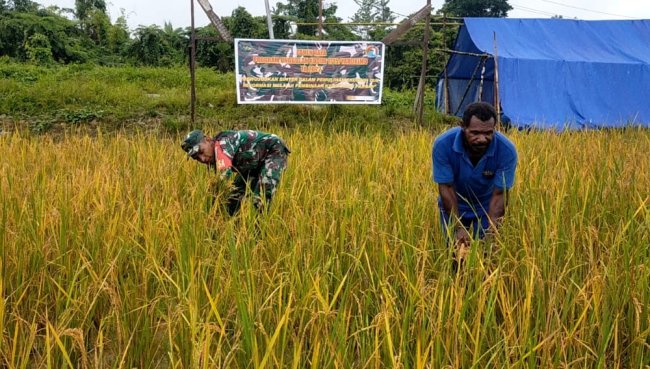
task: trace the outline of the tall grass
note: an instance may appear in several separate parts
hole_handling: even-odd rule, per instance
[[[248,203],[238,217],[228,218],[206,200],[211,172],[183,157],[176,135],[155,139],[145,135],[100,134],[96,137],[68,135],[56,141],[48,137],[13,134],[0,135],[0,242],[3,246],[0,285],[0,364],[7,368],[351,368],[549,368],[646,368],[650,363],[650,159],[650,132],[639,130],[563,133],[512,133],[520,153],[520,164],[505,223],[492,248],[476,242],[463,270],[452,272],[450,251],[445,247],[436,209],[436,188],[430,178],[431,132],[415,130],[392,134],[277,129],[292,149],[286,174],[268,215],[259,218]]]
[[[122,67],[116,68],[91,65],[72,65],[47,68],[20,64],[4,63],[0,61],[0,127],[27,124],[32,131],[40,133],[58,128],[92,124],[100,124],[106,130],[115,128],[153,126],[158,130],[161,126],[172,134],[190,128],[190,78],[188,69],[179,67],[164,68]],[[413,117],[411,110],[414,99],[414,91],[397,92],[384,89],[382,106],[318,106],[236,105],[234,73],[220,74],[206,68],[198,68],[196,76],[196,126],[227,122],[231,126],[299,126],[309,121],[324,122],[329,126],[363,129],[369,125],[392,129],[395,125],[412,125]],[[426,98],[426,115],[429,121],[440,123],[446,120],[442,115],[434,112],[433,94],[430,90]]]

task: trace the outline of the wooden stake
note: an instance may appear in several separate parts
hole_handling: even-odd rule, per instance
[[[414,105],[414,111],[418,124],[421,124],[423,120],[424,102],[425,88],[426,76],[428,60],[429,43],[430,21],[430,10],[425,19],[425,25],[423,45],[423,54],[420,78],[417,91],[416,98]],[[431,0],[427,0],[427,8],[430,9],[431,5]]]
[[[195,23],[194,0],[190,0],[191,4],[191,23],[190,46],[190,67],[191,89],[191,102],[190,107],[191,111],[190,120],[192,126],[194,126],[195,120],[196,90],[195,86],[196,82],[195,83],[196,53],[196,40]]]
[[[319,22],[318,35],[320,39],[322,39],[323,33],[323,21],[322,17],[323,7],[322,1],[324,0],[319,0],[319,15],[318,24]]]
[[[270,39],[274,39],[274,34],[273,29],[272,18],[269,4],[269,0],[265,0],[265,6],[267,18],[267,25]]]
[[[494,105],[496,110],[497,118],[497,127],[500,128],[501,124],[501,111],[499,93],[498,65],[498,54],[497,39],[496,32],[493,32],[494,42],[494,87]]]

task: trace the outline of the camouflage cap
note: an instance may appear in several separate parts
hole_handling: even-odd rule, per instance
[[[187,134],[187,135],[181,144],[182,149],[186,152],[188,156],[193,157],[199,150],[199,145],[205,136],[201,130],[194,130]]]

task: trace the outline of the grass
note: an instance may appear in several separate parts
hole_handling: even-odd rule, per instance
[[[81,126],[96,129],[99,124],[105,130],[131,128],[137,130],[147,127],[151,130],[175,133],[191,129],[190,106],[190,85],[189,70],[184,68],[104,67],[88,65],[77,65],[42,67],[10,63],[0,59],[0,126],[28,128],[35,133],[58,132]],[[370,127],[387,131],[400,127],[413,127],[412,107],[415,93],[411,91],[398,92],[384,89],[382,106],[318,106],[236,105],[234,74],[219,74],[209,69],[198,68],[196,78],[196,126],[226,124],[231,127],[276,127],[296,127],[315,122],[329,128],[364,130]],[[425,99],[427,123],[439,126],[450,120],[433,111],[433,94],[430,90]]]
[[[437,131],[414,128],[389,132],[338,128],[325,129],[318,120],[300,127],[274,127],[294,151],[269,215],[259,218],[247,203],[239,216],[230,219],[206,202],[210,172],[183,157],[177,133],[153,137],[144,133],[99,132],[94,136],[66,134],[56,139],[18,131],[0,136],[0,223],[2,254],[0,286],[0,363],[7,368],[385,368],[647,368],[650,363],[650,160],[650,132],[636,129],[589,132],[545,133],[510,133],[521,159],[507,217],[493,248],[475,242],[466,266],[458,273],[451,272],[450,251],[445,247],[436,209],[436,189],[430,178],[430,146]]]

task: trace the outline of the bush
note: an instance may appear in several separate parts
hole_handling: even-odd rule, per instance
[[[40,33],[36,33],[29,37],[25,45],[25,48],[28,61],[34,64],[46,66],[54,63],[51,47],[49,40],[46,36]]]

